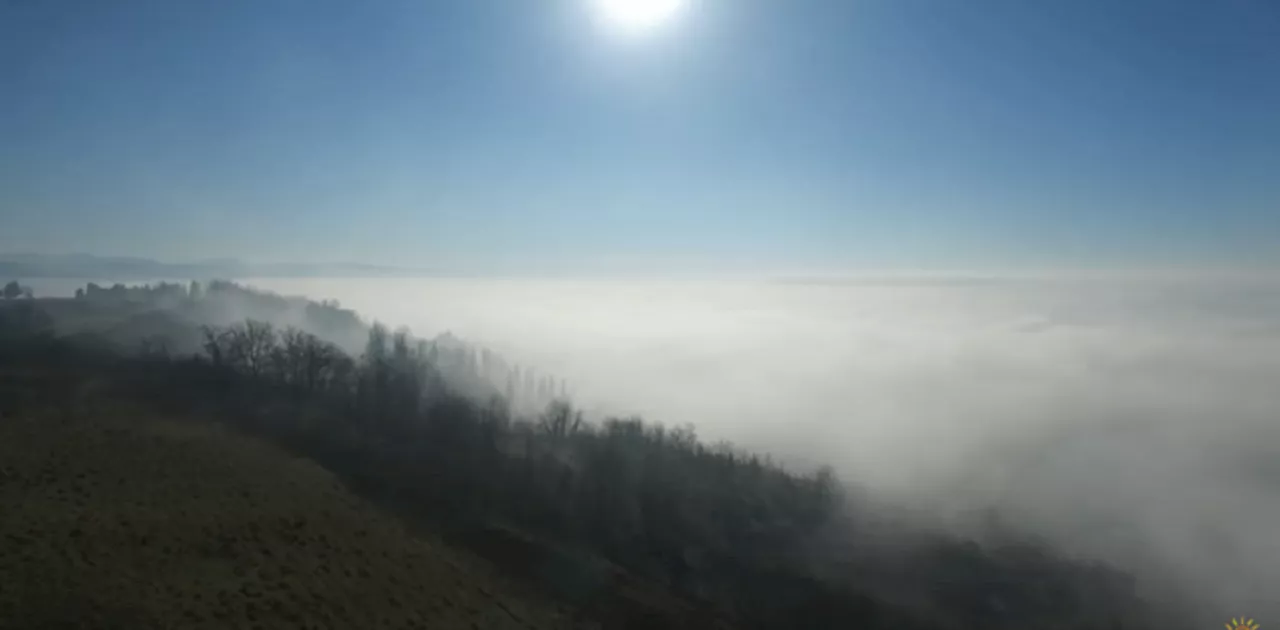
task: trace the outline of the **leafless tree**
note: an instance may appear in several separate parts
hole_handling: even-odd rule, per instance
[[[561,440],[578,432],[583,424],[582,411],[576,411],[565,401],[555,401],[550,403],[538,422],[538,428],[543,432],[556,439]]]

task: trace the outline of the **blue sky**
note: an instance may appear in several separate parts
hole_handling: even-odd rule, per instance
[[[181,260],[227,256],[267,261],[357,261],[475,271],[609,269],[797,269],[1248,265],[1280,263],[1280,5],[1270,0],[973,0],[693,0],[678,20],[641,37],[624,37],[593,20],[588,0],[131,0],[6,0],[0,3],[0,251],[90,252]]]

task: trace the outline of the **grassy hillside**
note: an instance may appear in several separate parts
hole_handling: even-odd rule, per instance
[[[566,612],[497,577],[485,563],[431,539],[416,536],[351,494],[324,469],[211,423],[162,417],[95,394],[91,383],[70,391],[50,390],[47,373],[8,371],[0,377],[5,403],[0,422],[0,543],[0,627],[7,628],[414,628],[571,628]],[[52,394],[31,400],[42,388]]]

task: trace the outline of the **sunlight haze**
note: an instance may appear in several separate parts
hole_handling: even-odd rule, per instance
[[[661,27],[669,21],[676,19],[688,0],[591,0],[600,16],[612,26],[627,31],[644,31]]]

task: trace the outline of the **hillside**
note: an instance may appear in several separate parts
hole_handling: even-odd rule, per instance
[[[6,557],[34,565],[35,533],[48,532],[48,549],[79,551],[89,529],[74,520],[91,511],[73,500],[104,470],[124,494],[119,501],[95,485],[110,514],[130,510],[129,532],[144,514],[154,524],[172,512],[200,561],[169,569],[189,580],[226,579],[227,553],[241,563],[303,558],[288,569],[274,567],[267,581],[309,576],[344,593],[386,592],[394,620],[409,621],[409,597],[432,614],[456,614],[452,607],[430,604],[462,580],[441,567],[381,570],[377,563],[422,553],[365,548],[360,525],[328,525],[330,500],[353,501],[332,479],[410,523],[442,533],[452,546],[481,554],[521,587],[484,587],[489,594],[532,588],[612,628],[984,628],[1183,628],[1173,608],[1145,601],[1130,577],[1110,566],[1064,555],[1042,541],[998,524],[974,538],[943,531],[910,531],[884,519],[884,507],[853,494],[828,470],[790,471],[763,455],[701,442],[690,427],[669,428],[634,417],[588,421],[566,400],[556,400],[536,416],[520,412],[501,394],[480,400],[454,384],[480,366],[374,324],[361,353],[355,357],[315,334],[256,320],[198,329],[203,349],[193,355],[137,336],[170,327],[184,335],[195,326],[178,315],[194,301],[189,297],[118,321],[120,300],[9,300],[0,312],[0,411],[13,435],[0,438],[29,468],[8,471],[4,487],[45,488],[45,500],[5,494],[6,504],[30,506],[20,517],[71,520],[57,527],[9,523]],[[75,583],[6,597],[35,611],[75,609],[72,605],[38,604],[47,593],[80,592],[87,603],[130,601],[104,595],[91,576],[176,585],[182,580],[154,582],[151,545],[113,570],[76,571],[82,556],[50,555],[39,584]],[[310,495],[292,472],[238,461],[242,449],[303,457],[331,494]],[[383,621],[375,602],[363,608],[373,621],[335,617],[334,626],[357,628]],[[187,453],[196,434],[201,444],[223,444],[217,456]],[[65,464],[30,458],[56,445]],[[171,604],[135,599],[149,616]],[[376,588],[338,584],[348,579],[389,582]],[[280,297],[247,292],[258,305],[278,302]],[[259,579],[251,563],[234,579]],[[50,503],[65,510],[55,517],[39,516]],[[306,613],[354,611],[302,605]],[[213,507],[192,507],[205,490]],[[374,595],[321,596],[337,602]],[[444,615],[430,625],[444,628],[455,619]],[[242,293],[228,285],[215,299]]]
[[[413,628],[572,628],[565,611],[496,576],[484,562],[407,529],[347,491],[332,475],[314,464],[208,422],[174,419],[92,393],[93,386],[79,386],[73,394],[46,373],[7,371],[0,380],[4,402],[0,424],[0,527],[0,628]]]

